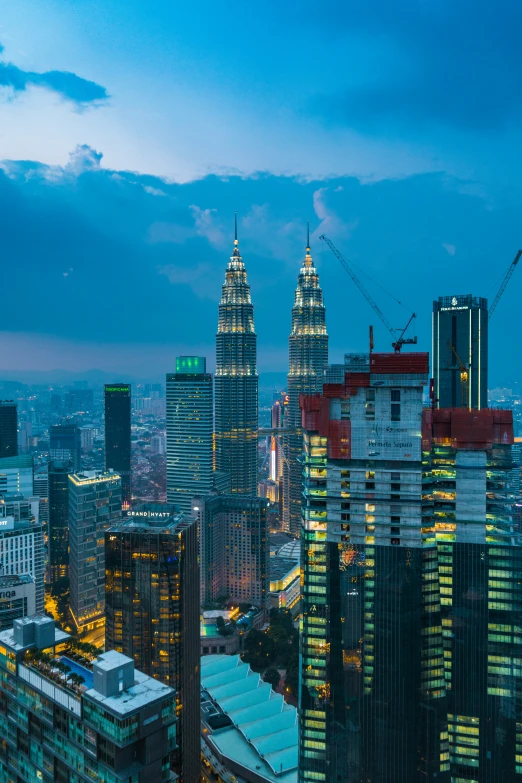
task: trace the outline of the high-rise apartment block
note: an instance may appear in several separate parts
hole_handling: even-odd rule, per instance
[[[17,405],[15,401],[11,400],[0,400],[0,458],[14,457],[18,456],[17,412]]]
[[[106,646],[128,655],[140,670],[175,688],[179,721],[178,742],[179,747],[175,761],[175,768],[183,783],[197,783],[200,778],[200,697],[199,661],[200,653],[199,617],[199,577],[197,527],[195,521],[185,517],[178,507],[166,504],[141,504],[134,508],[124,521],[106,532]]]
[[[50,437],[49,456],[51,462],[71,462],[71,472],[78,473],[81,469],[81,430],[74,424],[62,424],[50,426]]]
[[[74,473],[71,462],[60,462],[56,461],[50,463],[48,477],[49,492],[48,557],[48,570],[51,584],[62,577],[68,576],[69,562],[69,474]]]
[[[80,474],[70,474],[69,479],[69,541],[70,609],[73,621],[78,630],[89,629],[105,625],[105,531],[121,519],[122,509],[120,476],[112,471],[102,472],[86,471]]]
[[[82,665],[72,659],[75,655],[67,634],[57,629],[52,619],[41,614],[15,620],[12,629],[0,633],[0,759],[0,781],[40,781],[44,783],[82,783],[87,780],[102,783],[165,783],[174,779],[169,769],[169,757],[176,744],[175,695],[173,689],[136,670],[132,660],[114,651],[107,651],[91,664]],[[62,669],[65,665],[69,670],[66,675]]]
[[[219,309],[218,330],[216,340],[215,408],[215,466],[217,471],[229,474],[231,492],[253,496],[257,495],[258,391],[258,381],[256,357],[256,335],[254,325],[254,312],[245,267],[239,251],[236,229],[233,252],[226,272]]]
[[[121,477],[123,511],[127,511],[131,505],[131,388],[129,384],[106,384],[104,388],[105,420],[105,469],[116,471]]]
[[[167,399],[166,405],[167,415],[166,433],[167,451],[167,502],[177,504],[183,512],[190,514],[192,498],[196,495],[209,493],[212,489],[213,475],[213,388],[212,375],[206,372],[206,361],[204,357],[190,356],[181,356],[176,359],[176,372],[167,375],[166,391]]]
[[[215,601],[219,597],[225,595],[238,602],[250,602],[263,610],[266,605],[269,587],[269,546],[267,514],[268,501],[264,498],[232,495],[212,495],[205,497],[196,497],[193,501],[193,512],[199,522],[200,559],[201,569],[201,605]]]
[[[443,408],[467,407],[480,410],[487,407],[488,369],[488,308],[486,299],[470,295],[443,296],[433,303],[432,344],[432,374],[434,381],[434,393],[437,406]]]
[[[47,467],[43,466],[33,475],[33,487],[34,495],[40,499],[39,515],[39,519],[43,522],[47,523],[49,519],[49,484],[48,471]]]
[[[44,606],[44,526],[38,519],[39,505],[38,497],[26,498],[20,494],[6,494],[0,498],[0,576],[15,576],[28,574],[34,579],[35,587],[35,608],[37,612],[43,612]]]
[[[317,271],[313,263],[308,240],[305,258],[299,274],[292,313],[292,327],[289,339],[288,412],[285,423],[290,431],[284,438],[285,459],[283,467],[284,476],[283,487],[283,528],[294,535],[299,535],[301,527],[301,470],[300,457],[302,449],[302,436],[299,400],[301,394],[311,394],[321,390],[323,381],[323,376],[328,360],[328,339],[325,322],[325,308]]]

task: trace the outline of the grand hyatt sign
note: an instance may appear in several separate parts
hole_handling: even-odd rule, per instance
[[[140,517],[143,518],[165,518],[171,516],[171,512],[163,512],[141,511],[137,511],[132,513],[131,517],[136,518]]]

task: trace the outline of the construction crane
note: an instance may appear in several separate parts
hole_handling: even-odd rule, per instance
[[[400,353],[402,346],[406,344],[417,344],[417,337],[409,338],[405,338],[404,336],[412,320],[417,316],[413,312],[406,326],[402,330],[393,328],[378,306],[363,285],[355,273],[350,264],[343,256],[330,239],[323,234],[318,238],[324,241],[343,266],[363,295],[377,314],[394,339],[392,346],[396,353]],[[399,336],[396,335],[400,332]]]
[[[488,320],[490,319],[497,306],[500,299],[503,294],[506,287],[515,269],[522,254],[522,250],[518,250],[517,254],[515,258],[509,267],[506,274],[496,295],[494,300],[489,309],[488,314]]]
[[[460,373],[461,390],[462,400],[461,406],[464,407],[469,408],[469,367],[463,363],[449,339],[447,343],[455,357]],[[448,367],[448,371],[454,368]]]

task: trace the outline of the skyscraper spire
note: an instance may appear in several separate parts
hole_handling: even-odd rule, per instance
[[[301,465],[299,461],[302,449],[301,418],[299,404],[299,394],[312,394],[322,390],[323,371],[328,361],[328,339],[325,322],[325,309],[317,271],[313,264],[310,247],[309,224],[307,224],[307,244],[305,258],[300,270],[292,314],[292,328],[289,340],[289,367],[288,382],[289,408],[287,416],[287,426],[293,431],[284,437],[285,451],[283,503],[283,528],[295,535],[299,535],[301,520],[300,498],[301,494]]]
[[[215,416],[216,469],[230,475],[231,491],[249,495],[257,495],[258,381],[256,359],[256,339],[253,307],[245,267],[238,248],[237,231],[237,214],[235,214],[234,227],[234,249],[226,270],[219,310],[218,331],[216,337]]]

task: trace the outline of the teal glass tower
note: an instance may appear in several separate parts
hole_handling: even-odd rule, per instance
[[[226,271],[219,308],[218,330],[216,340],[215,411],[215,470],[229,474],[231,492],[255,496],[257,492],[258,396],[258,382],[256,352],[256,335],[254,325],[254,311],[244,263],[239,251],[236,226],[233,252]]]
[[[213,382],[212,375],[206,372],[206,358],[197,356],[181,356],[176,359],[176,373],[166,374],[167,414],[166,441],[167,445],[167,502],[173,504],[177,504],[183,512],[190,514],[192,497],[209,494],[212,488],[213,470]]]

